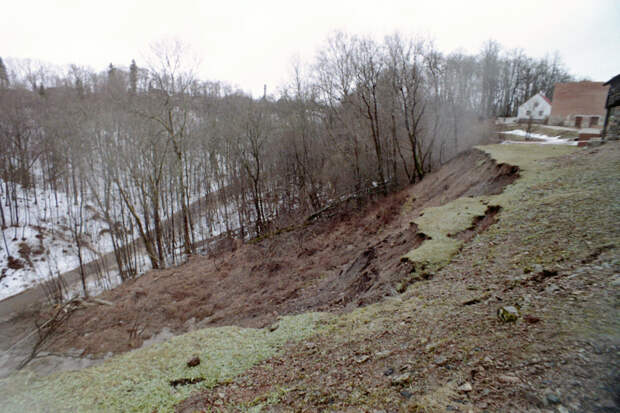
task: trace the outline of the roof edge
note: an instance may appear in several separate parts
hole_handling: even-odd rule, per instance
[[[617,75],[613,77],[609,80],[602,85],[605,86],[606,86],[618,80],[620,80],[620,74]]]

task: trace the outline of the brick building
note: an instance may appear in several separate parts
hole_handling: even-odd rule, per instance
[[[604,120],[606,113],[605,107],[608,91],[608,87],[602,82],[581,81],[577,82],[557,83],[554,88],[551,113],[549,123],[556,125],[572,126],[578,128],[602,128],[604,124]]]

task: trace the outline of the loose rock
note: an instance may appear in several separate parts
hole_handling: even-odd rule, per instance
[[[194,367],[200,364],[200,358],[197,356],[195,356],[187,362],[187,366],[191,368],[192,367]]]
[[[497,314],[500,321],[505,322],[514,322],[518,319],[519,315],[519,313],[516,307],[512,306],[503,306],[498,309]]]
[[[359,364],[363,363],[369,359],[370,359],[370,356],[368,355],[363,355],[360,357],[355,359],[355,361]]]
[[[547,401],[551,404],[559,404],[561,400],[560,399],[556,394],[552,392],[548,392],[546,395],[546,397]]]
[[[465,383],[458,387],[457,390],[461,392],[471,392],[473,389],[472,385],[468,382],[465,382]]]
[[[434,363],[439,366],[442,366],[446,364],[448,360],[446,357],[442,356],[439,356],[434,358]]]
[[[525,315],[524,317],[524,321],[525,321],[529,324],[534,324],[539,322],[540,320],[540,318],[530,315]]]
[[[402,390],[400,393],[404,398],[409,399],[414,395],[412,393],[406,390]]]
[[[396,376],[392,378],[391,383],[393,385],[401,385],[409,383],[411,381],[411,377],[410,373],[403,373],[403,374]]]
[[[519,383],[520,381],[520,379],[518,377],[510,375],[501,375],[497,377],[500,382],[511,384]]]

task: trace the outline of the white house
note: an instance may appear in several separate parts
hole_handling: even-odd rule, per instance
[[[542,121],[550,117],[552,105],[550,100],[540,92],[539,92],[524,103],[518,107],[518,120],[527,120],[531,119],[537,121]]]

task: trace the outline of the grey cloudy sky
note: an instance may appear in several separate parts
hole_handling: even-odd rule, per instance
[[[190,44],[201,60],[201,73],[204,78],[227,81],[255,94],[261,93],[265,82],[271,91],[288,78],[293,55],[309,61],[331,31],[340,30],[358,34],[369,34],[380,38],[397,30],[404,35],[421,35],[432,38],[440,50],[448,52],[458,49],[475,54],[487,39],[497,40],[506,48],[522,48],[529,56],[540,57],[558,50],[571,73],[594,80],[607,80],[620,72],[620,0],[573,0],[451,1],[440,0],[408,1],[375,0],[251,1],[228,0],[208,1],[191,0],[141,1],[120,0],[92,1],[64,0],[5,0],[0,8],[0,56],[37,59],[56,64],[74,63],[102,70],[110,63],[127,66],[133,57],[139,65],[151,42],[167,37],[175,37]]]

